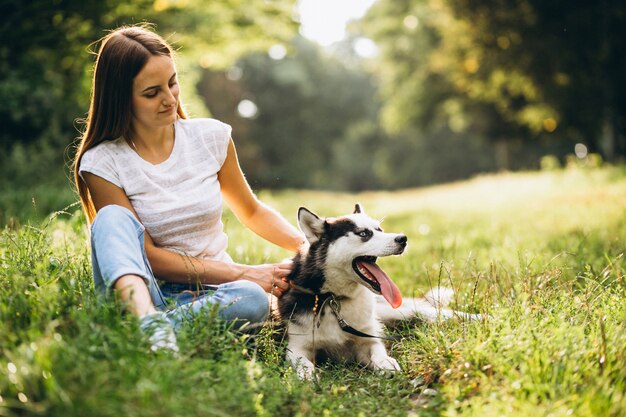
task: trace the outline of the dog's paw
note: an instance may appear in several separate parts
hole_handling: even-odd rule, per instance
[[[303,357],[296,358],[292,358],[292,366],[295,371],[297,376],[300,380],[307,381],[313,380],[316,375],[315,371],[315,367],[313,363],[307,359]]]
[[[311,380],[314,374],[315,368],[315,364],[307,357],[307,352],[303,351],[296,346],[292,345],[288,347],[287,354],[287,358],[290,362],[297,375],[300,380]]]
[[[402,371],[397,361],[393,358],[387,355],[384,356],[372,357],[371,364],[371,368],[377,371],[381,371],[385,373],[390,372],[397,372]]]
[[[487,315],[475,314],[460,312],[455,312],[454,314],[464,321],[481,321],[490,319],[491,317]]]
[[[296,372],[299,379],[303,381],[310,381],[314,379],[316,377],[315,368],[311,366],[299,366],[296,368]]]
[[[483,320],[483,316],[480,314],[468,314],[468,319],[471,321],[479,321]]]

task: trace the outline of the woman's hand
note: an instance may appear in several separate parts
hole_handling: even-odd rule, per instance
[[[282,263],[272,264],[253,265],[248,267],[241,279],[245,279],[257,283],[267,292],[274,295],[279,298],[289,289],[289,285],[287,278],[292,269],[292,264],[290,260]]]

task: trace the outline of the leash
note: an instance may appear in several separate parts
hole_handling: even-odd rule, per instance
[[[314,335],[315,327],[320,327],[321,323],[321,316],[318,320],[317,317],[319,312],[322,312],[327,303],[337,320],[342,331],[359,337],[374,338],[391,341],[397,341],[402,339],[398,336],[390,336],[390,337],[370,335],[355,328],[348,324],[340,314],[341,306],[334,293],[326,293],[330,295],[324,299],[321,306],[318,308],[320,294],[310,289],[296,285],[291,281],[289,281],[289,285],[294,290],[315,296],[313,310],[314,319],[313,334],[314,339]],[[315,320],[317,320],[317,324],[315,325]]]

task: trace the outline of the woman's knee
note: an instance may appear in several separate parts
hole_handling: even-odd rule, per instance
[[[250,323],[260,323],[265,321],[269,314],[269,302],[267,293],[257,284],[243,280],[223,285],[233,292],[233,298],[231,303],[223,310],[223,314],[230,320],[236,319],[246,321]]]
[[[144,278],[151,289],[152,294],[157,286],[153,279],[144,248],[143,226],[138,222],[130,210],[121,206],[109,205],[100,209],[92,225],[91,234],[92,263],[95,283],[97,288],[107,291],[113,288],[117,278],[127,275],[136,275]],[[159,295],[155,291],[154,295]]]

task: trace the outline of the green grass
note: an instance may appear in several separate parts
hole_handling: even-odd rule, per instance
[[[67,182],[61,185],[57,185],[54,183],[45,183],[39,184],[33,187],[24,187],[17,190],[6,185],[0,185],[0,225],[8,224],[14,226],[31,221],[40,221],[48,216],[50,212],[56,211],[73,204],[78,199],[77,195],[68,179]]]
[[[389,329],[404,338],[387,346],[403,367],[403,373],[387,378],[349,364],[325,365],[317,383],[301,383],[284,363],[284,345],[269,327],[253,339],[228,331],[208,313],[185,326],[178,338],[183,352],[179,357],[149,354],[133,317],[121,315],[117,305],[99,304],[91,283],[87,233],[80,215],[59,214],[41,224],[6,227],[0,237],[0,416],[360,416],[626,416],[626,341],[625,262],[623,256],[626,239],[626,170],[610,167],[592,170],[574,169],[562,171],[488,176],[450,185],[397,192],[350,194],[292,191],[259,195],[293,221],[298,206],[303,205],[323,215],[339,215],[350,211],[359,200],[370,215],[383,219],[386,230],[406,232],[410,246],[403,256],[379,260],[406,296],[418,295],[437,283],[456,288],[456,308],[488,314],[489,320],[471,323],[456,321],[428,325],[416,320]],[[230,237],[230,252],[237,261],[251,263],[278,261],[290,254],[267,244],[241,227],[229,212],[224,220]]]

